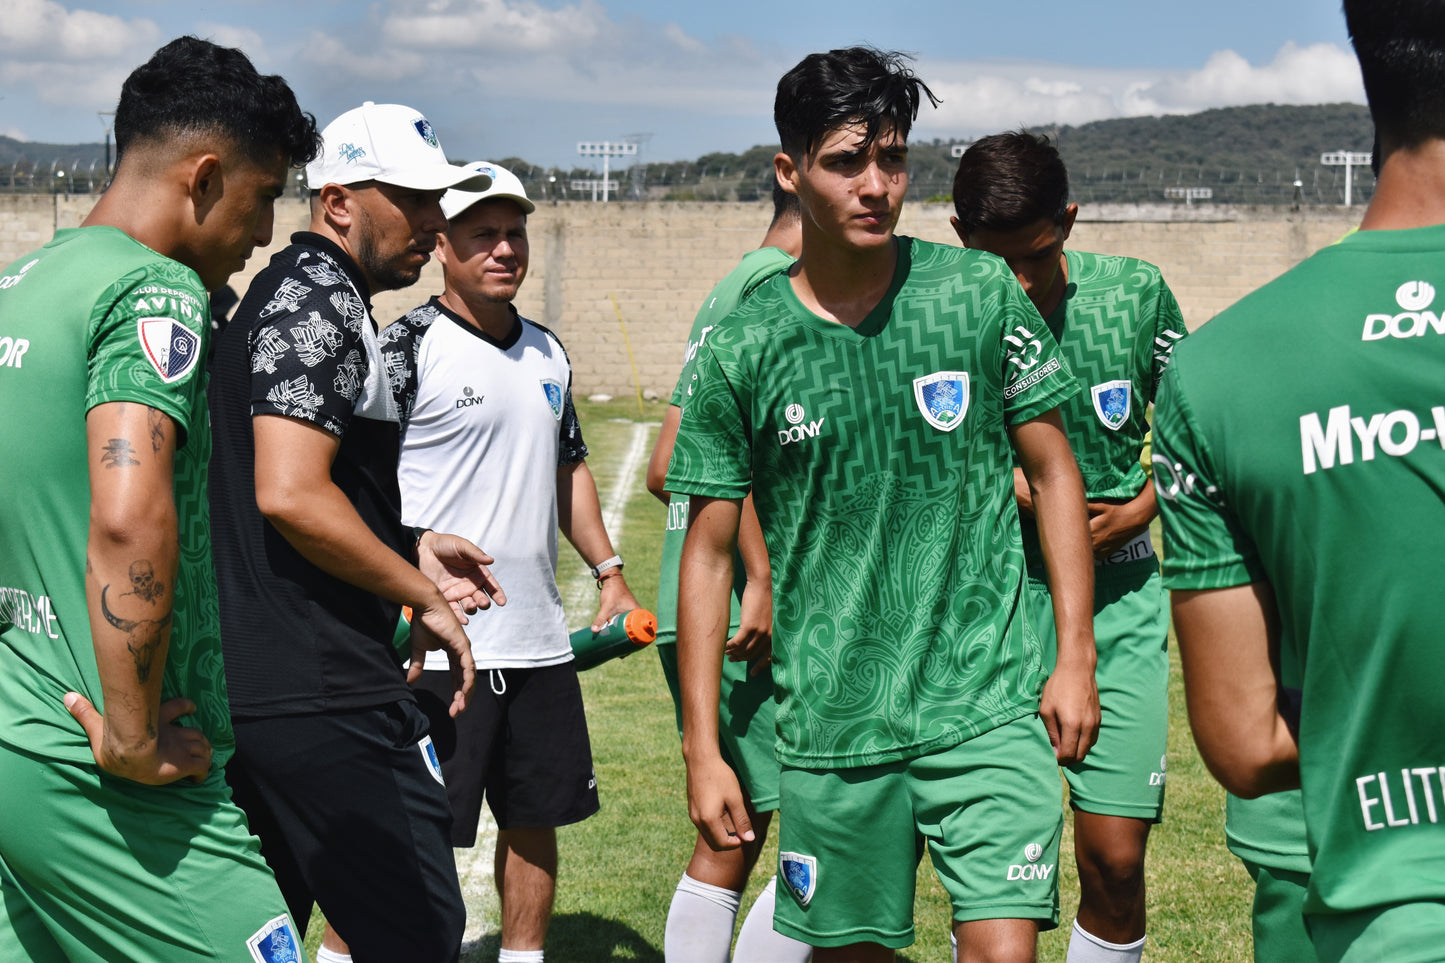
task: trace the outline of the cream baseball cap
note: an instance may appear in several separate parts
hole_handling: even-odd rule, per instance
[[[490,176],[458,167],[448,162],[431,125],[421,113],[403,105],[368,102],[335,118],[322,132],[323,150],[306,168],[308,188],[316,190],[329,183],[344,185],[370,180],[418,190],[437,190],[461,186],[475,190],[485,190],[491,183]]]
[[[441,199],[442,210],[449,222],[480,201],[501,198],[515,201],[527,215],[535,210],[535,204],[530,201],[519,178],[507,169],[487,161],[479,161],[465,165],[465,170],[479,174],[483,174],[490,178],[490,185],[480,191],[468,185],[451,188]]]

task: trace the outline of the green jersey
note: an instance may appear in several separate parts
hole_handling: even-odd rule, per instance
[[[85,582],[90,497],[85,418],[91,408],[107,402],[134,402],[165,412],[179,428],[173,480],[180,542],[169,650],[163,677],[162,699],[185,696],[197,702],[198,713],[184,721],[199,725],[213,745],[215,764],[223,765],[233,747],[220,650],[207,495],[210,432],[206,409],[204,360],[210,332],[206,292],[191,269],[155,253],[116,228],[94,227],[58,231],[50,244],[7,267],[0,279],[0,411],[5,411],[0,443],[11,456],[0,460],[0,487],[7,499],[0,521],[0,743],[48,758],[94,764],[90,742],[60,701],[67,691],[79,691],[104,711],[90,628]],[[132,570],[132,585],[109,586],[110,605],[126,594],[150,591],[147,572]]]
[[[794,259],[780,248],[766,247],[747,253],[734,269],[713,288],[696,316],[687,344],[684,363],[671,399],[672,405],[685,409],[698,351],[712,329],[750,295],[763,280],[789,267]],[[662,548],[657,615],[659,644],[675,643],[679,567],[688,519],[689,497],[671,496]],[[740,597],[745,581],[745,574],[735,558],[735,583],[730,624],[737,625],[740,618]]]
[[[702,344],[668,479],[669,491],[733,499],[752,493],[770,556],[774,587],[774,665],[780,762],[802,768],[870,766],[944,749],[1036,710],[1041,687],[1041,643],[1025,615],[1023,558],[1013,494],[1008,426],[1043,414],[1077,391],[1050,335],[1002,261],[990,255],[898,237],[896,274],[884,298],[856,328],[820,319],[801,305],[786,274],[770,278]]]
[[[1241,860],[1279,870],[1308,874],[1311,870],[1305,834],[1302,805],[1299,790],[1271,794],[1252,799],[1243,799],[1230,794],[1226,795],[1225,835],[1228,849]]]
[[[1304,814],[1313,870],[1306,910],[1311,913],[1345,913],[1396,903],[1445,900],[1445,694],[1445,610],[1437,604],[1439,553],[1445,541],[1445,388],[1445,299],[1436,296],[1445,286],[1445,226],[1414,230],[1360,232],[1322,251],[1207,324],[1179,347],[1163,381],[1154,427],[1155,476],[1166,532],[1165,577],[1172,589],[1206,590],[1257,582],[1270,582],[1278,602],[1284,677],[1300,679],[1299,745]]]
[[[1088,499],[1133,498],[1148,479],[1140,460],[1149,426],[1147,414],[1175,344],[1188,333],[1177,302],[1154,265],[1132,258],[1066,250],[1067,282],[1065,297],[1045,321],[1082,391],[1060,407],[1061,418],[1081,471]],[[1023,520],[1024,538],[1030,569],[1041,570],[1044,562],[1032,518]]]

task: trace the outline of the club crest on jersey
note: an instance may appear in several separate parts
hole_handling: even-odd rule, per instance
[[[1093,386],[1091,390],[1094,409],[1101,422],[1112,430],[1116,430],[1122,426],[1127,419],[1130,411],[1130,402],[1132,386],[1128,380],[1116,380]]]
[[[791,893],[800,905],[806,908],[815,892],[817,883],[817,862],[814,857],[794,852],[782,852],[779,856],[781,874]]]
[[[540,384],[551,408],[555,419],[560,420],[563,408],[563,386],[558,382],[551,379],[541,379]]]
[[[413,125],[417,132],[427,144],[433,148],[437,148],[439,145],[432,126],[425,118],[418,118],[413,121]]]
[[[144,353],[164,383],[172,383],[187,375],[195,366],[199,358],[201,342],[200,337],[180,322],[172,318],[139,318],[138,337]]]
[[[428,770],[438,784],[445,785],[444,778],[440,766],[439,759],[432,739],[429,735],[424,737],[418,742],[418,747],[422,754]]]
[[[962,423],[969,404],[969,376],[967,372],[946,371],[915,378],[913,384],[916,402],[925,419],[933,426],[944,431],[952,431]]]
[[[247,946],[255,963],[306,963],[302,941],[288,915],[281,915],[271,920],[247,940]]]

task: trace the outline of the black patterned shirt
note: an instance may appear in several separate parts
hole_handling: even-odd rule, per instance
[[[215,437],[211,495],[223,646],[233,715],[240,718],[351,709],[411,698],[391,642],[400,607],[322,571],[300,555],[260,514],[255,503],[253,416],[275,415],[312,423],[341,440],[331,477],[382,542],[402,555],[410,555],[411,535],[402,524],[396,474],[400,421],[370,311],[368,286],[358,267],[342,249],[321,235],[301,232],[258,274],[219,342],[212,371],[211,416]]]

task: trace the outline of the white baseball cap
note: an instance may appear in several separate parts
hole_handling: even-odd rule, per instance
[[[441,200],[441,208],[449,222],[480,201],[499,198],[512,200],[520,206],[524,213],[531,214],[535,209],[534,203],[530,201],[519,178],[507,169],[487,161],[478,161],[466,165],[464,169],[470,172],[487,175],[490,179],[490,185],[479,191],[471,185],[465,184],[448,190]]]
[[[432,127],[421,113],[411,108],[395,104],[376,104],[369,101],[335,118],[322,132],[322,151],[306,168],[307,186],[315,191],[329,183],[347,185],[369,180],[420,190],[439,190],[461,185],[481,191],[490,185],[490,177],[449,164]]]

